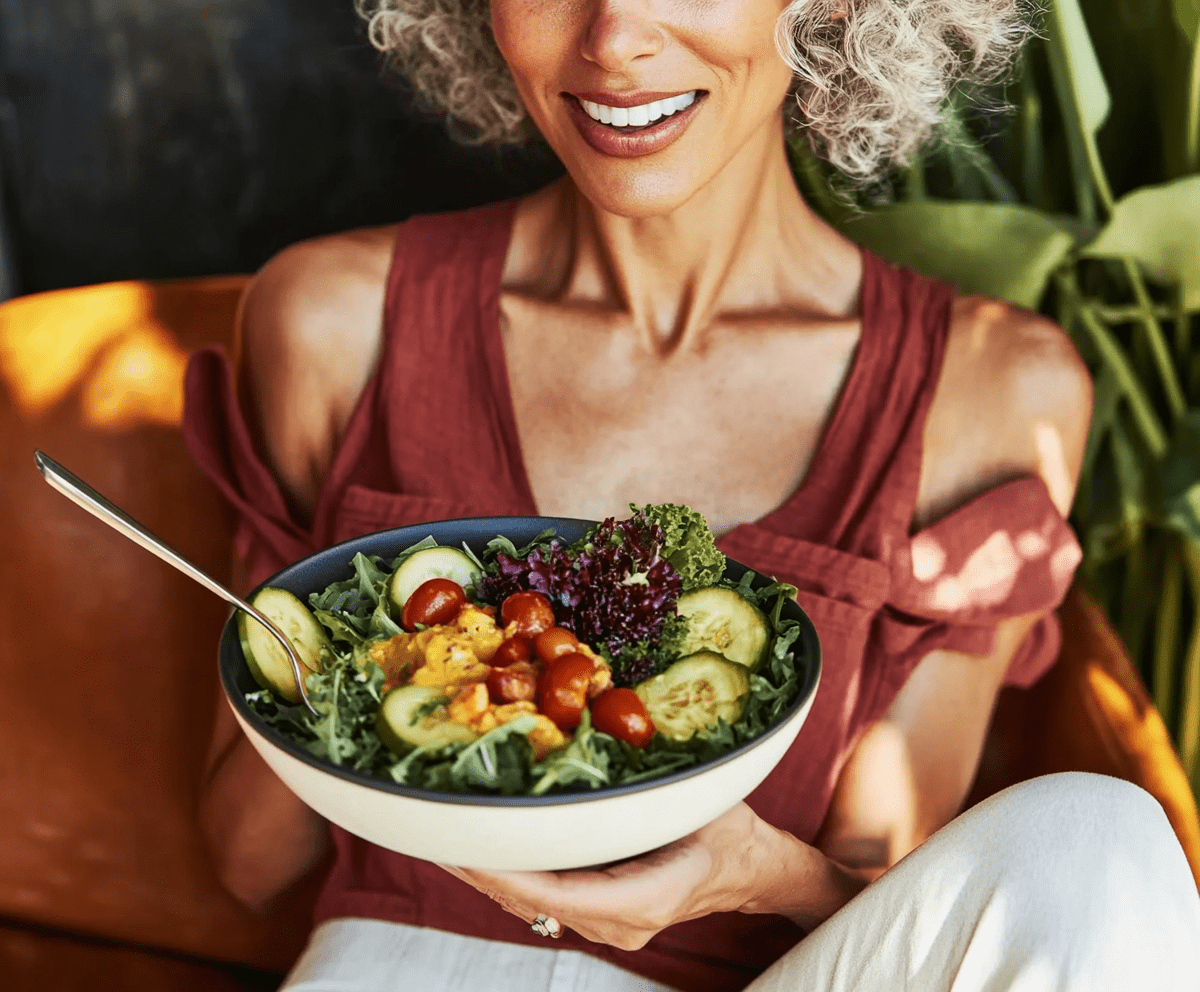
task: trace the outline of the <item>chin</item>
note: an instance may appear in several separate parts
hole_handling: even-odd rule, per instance
[[[612,164],[618,167],[568,169],[571,178],[582,195],[598,209],[624,218],[639,219],[668,215],[686,204],[705,183],[688,170],[651,165],[650,161],[634,159]]]

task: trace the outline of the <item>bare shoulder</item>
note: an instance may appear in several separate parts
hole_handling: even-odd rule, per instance
[[[242,401],[259,450],[277,477],[298,516],[307,520],[352,409],[375,368],[382,338],[382,312],[396,227],[364,229],[305,241],[286,248],[268,262],[248,284],[239,306],[236,358]]]
[[[1088,371],[1069,337],[1054,322],[1022,308],[986,297],[961,295],[955,299],[941,376],[927,420],[917,523],[932,521],[989,488],[1023,475],[1041,475],[1059,511],[1066,515],[1072,502],[1091,416],[1092,382]]]

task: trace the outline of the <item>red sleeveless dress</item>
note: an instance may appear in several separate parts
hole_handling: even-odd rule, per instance
[[[861,729],[882,715],[922,656],[939,647],[982,656],[991,650],[997,621],[1059,604],[1081,555],[1040,478],[1022,478],[985,493],[918,534],[911,533],[921,459],[924,421],[940,374],[952,288],[864,253],[861,340],[837,404],[804,482],[790,498],[761,520],[735,528],[718,542],[728,556],[799,587],[798,601],[812,618],[823,644],[823,679],[808,720],[784,759],[748,801],[760,816],[811,843],[825,817],[841,767]],[[461,213],[413,218],[400,227],[387,289],[382,360],[353,414],[323,489],[311,528],[293,522],[276,482],[254,451],[224,355],[215,347],[196,352],[188,366],[184,431],[191,452],[238,512],[237,550],[251,561],[255,582],[307,554],[338,541],[381,529],[452,517],[537,514],[518,443],[499,323],[500,282],[515,206],[503,203]],[[317,918],[370,917],[518,943],[542,944],[525,923],[431,864],[388,852],[334,828],[335,858],[317,908]],[[577,947],[679,989],[739,990],[803,936],[791,922],[775,916],[726,913],[672,926],[635,953],[590,943],[569,932],[555,947]],[[1051,614],[1035,628],[1011,666],[1008,684],[1030,685],[1053,663],[1060,638]]]

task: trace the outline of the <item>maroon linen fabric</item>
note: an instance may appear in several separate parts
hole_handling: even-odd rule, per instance
[[[718,544],[728,556],[797,586],[799,602],[812,618],[823,646],[824,674],[811,714],[785,758],[748,800],[759,815],[810,843],[817,835],[845,759],[863,728],[881,716],[922,656],[939,647],[979,655],[990,652],[997,621],[1059,604],[1081,554],[1039,477],[1019,478],[984,494],[918,534],[911,531],[921,461],[923,424],[940,374],[952,288],[864,253],[861,340],[835,410],[802,486],[772,514],[725,534]],[[414,218],[402,225],[395,249],[384,313],[385,343],[379,367],[353,414],[322,491],[311,528],[292,521],[279,488],[253,449],[225,356],[215,347],[196,352],[187,370],[184,430],[190,451],[238,511],[237,550],[250,560],[255,581],[331,543],[385,528],[463,516],[536,514],[516,432],[498,316],[500,278],[511,229],[513,203],[503,203],[461,213]],[[526,924],[434,866],[386,851],[333,828],[336,856],[317,910],[318,917],[367,916],[520,943],[542,943]],[[782,918],[729,913],[672,926],[637,953],[594,945],[569,932],[556,946],[579,948],[684,990],[739,990],[803,935]],[[1011,665],[1008,684],[1030,685],[1054,662],[1060,638],[1053,615],[1040,622]]]

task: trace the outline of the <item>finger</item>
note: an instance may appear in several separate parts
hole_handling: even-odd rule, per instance
[[[561,938],[566,929],[555,918],[546,914],[538,914],[531,924],[531,929],[540,935],[556,939]]]
[[[562,936],[566,928],[557,918],[546,912],[531,911],[514,898],[511,893],[492,883],[503,880],[509,873],[502,873],[496,875],[464,869],[449,865],[439,864],[442,869],[474,887],[483,894],[489,897],[508,912],[526,921],[535,932],[543,936],[557,939]]]

